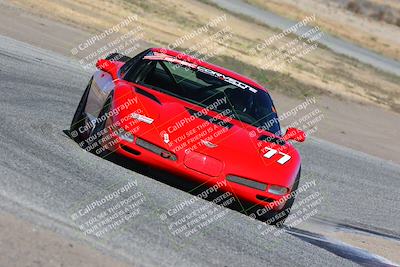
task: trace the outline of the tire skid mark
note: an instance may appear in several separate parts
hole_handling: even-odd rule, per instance
[[[284,226],[286,232],[304,241],[326,250],[338,256],[349,260],[355,263],[365,266],[400,266],[383,257],[366,250],[346,243],[334,238],[325,236],[324,234],[316,233],[314,232],[340,232],[373,236],[399,243],[400,239],[398,236],[387,233],[379,232],[375,230],[365,229],[360,226],[353,226],[342,223],[336,223],[314,218],[307,223],[307,229],[315,229],[315,231],[296,228],[289,228]]]

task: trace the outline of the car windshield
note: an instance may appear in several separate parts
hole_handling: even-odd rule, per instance
[[[280,127],[276,112],[270,95],[264,90],[256,89],[244,83],[222,74],[200,66],[193,65],[184,61],[174,60],[164,60],[157,60],[153,55],[149,56],[145,56],[139,65],[135,67],[134,74],[127,74],[125,79],[132,82],[137,83],[176,97],[203,107],[211,108],[213,111],[231,116],[245,123],[258,127],[280,136]]]

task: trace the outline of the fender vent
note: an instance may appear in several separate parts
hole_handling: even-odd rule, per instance
[[[161,105],[162,105],[162,104],[158,98],[154,95],[147,91],[139,88],[135,88],[135,92],[151,99]]]

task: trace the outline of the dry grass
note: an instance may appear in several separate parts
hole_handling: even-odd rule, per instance
[[[365,47],[392,58],[400,60],[400,38],[397,37],[400,35],[400,27],[380,21],[373,19],[373,15],[361,14],[356,14],[348,10],[346,6],[332,1],[318,0],[271,0],[267,1],[259,0],[247,0],[249,3],[293,19],[299,20],[312,14],[316,14],[317,18],[316,24],[326,31],[332,34],[351,41],[363,47]],[[398,12],[399,4],[393,1],[385,1],[385,5]],[[382,0],[369,0],[373,5],[383,5]],[[359,2],[359,0],[353,0],[353,2]]]
[[[371,0],[362,1],[358,0],[347,0],[342,3],[343,7],[350,11],[378,21],[382,21],[391,24],[395,25],[400,27],[400,2],[393,1]]]

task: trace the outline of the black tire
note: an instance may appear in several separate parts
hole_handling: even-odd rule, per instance
[[[80,133],[78,129],[85,124],[86,120],[86,115],[85,117],[84,112],[87,102],[87,100],[92,82],[93,81],[93,77],[92,77],[89,82],[82,96],[74,115],[70,126],[70,135],[75,141],[79,143],[83,141],[84,140],[84,136]]]
[[[105,129],[105,127],[107,119],[102,120],[101,119],[104,115],[108,113],[111,107],[112,95],[112,91],[111,93],[108,97],[102,109],[99,114],[98,118],[101,122],[97,124],[91,133],[89,138],[87,139],[91,140],[90,144],[87,145],[90,147],[95,147],[89,151],[97,155],[102,156],[108,154],[107,151],[103,150],[100,152],[96,151],[101,147],[101,138],[103,137],[103,133],[99,133]],[[97,143],[97,146],[92,144]]]
[[[296,194],[288,200],[287,201],[284,206],[280,211],[271,211],[259,217],[259,219],[263,221],[267,221],[272,225],[274,225],[278,227],[282,227],[285,221],[288,217],[290,214],[291,209],[296,197]],[[301,166],[300,168],[295,181],[292,190],[292,192],[297,190],[299,185],[301,173]]]

